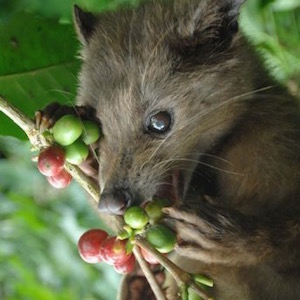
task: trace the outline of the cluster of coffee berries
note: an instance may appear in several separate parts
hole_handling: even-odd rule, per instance
[[[135,258],[133,254],[127,251],[127,241],[118,239],[116,236],[109,236],[108,233],[101,229],[92,229],[85,232],[80,238],[78,242],[78,247],[79,253],[82,259],[87,262],[92,264],[97,263],[103,261],[110,265],[113,265],[116,271],[123,274],[133,272],[135,265]]]
[[[166,201],[162,200],[154,200],[147,203],[145,208],[134,206],[127,209],[124,215],[124,230],[119,233],[118,236],[110,236],[104,231],[100,229],[92,229],[84,233],[80,238],[78,244],[78,251],[83,260],[89,263],[97,263],[102,261],[113,266],[118,273],[125,274],[133,272],[135,268],[135,264],[136,260],[132,250],[135,244],[135,239],[136,235],[143,236],[155,249],[164,254],[172,251],[176,244],[176,234],[170,229],[164,225],[158,223],[163,217],[163,213],[162,208],[166,205]],[[188,286],[183,286],[180,293],[183,300],[203,300],[193,289]],[[191,274],[195,283],[203,288],[213,286],[213,281],[205,276],[198,274]],[[159,263],[153,255],[144,248],[140,248],[140,252],[145,261],[151,264],[157,264]]]
[[[134,206],[127,209],[124,215],[124,221],[129,227],[125,227],[125,231],[127,231],[129,238],[133,239],[136,234],[142,234],[149,243],[161,253],[167,253],[171,252],[174,248],[177,242],[175,233],[170,229],[164,225],[156,223],[163,219],[163,214],[162,209],[166,204],[164,200],[158,199],[147,203],[145,208]]]
[[[54,142],[56,143],[41,151],[38,157],[38,168],[41,173],[45,175],[50,184],[56,188],[63,188],[70,184],[72,177],[64,168],[65,161],[75,165],[79,165],[86,160],[89,154],[89,145],[95,143],[100,137],[100,130],[98,125],[91,121],[83,121],[72,115],[65,115],[58,120],[50,131],[52,134]]]
[[[123,231],[117,236],[110,236],[104,231],[100,229],[92,229],[84,233],[80,238],[78,244],[79,253],[83,260],[89,263],[97,263],[103,261],[108,264],[113,265],[116,271],[123,274],[133,272],[135,265],[135,258],[132,252],[135,234],[143,235],[150,244],[162,253],[168,253],[174,249],[176,242],[176,236],[174,232],[164,225],[158,224],[152,224],[162,218],[162,214],[163,201],[155,200],[146,205],[145,209],[135,206],[128,208],[124,215],[124,220],[126,224]],[[150,264],[158,264],[158,261],[147,250],[140,248],[141,253],[144,259]]]

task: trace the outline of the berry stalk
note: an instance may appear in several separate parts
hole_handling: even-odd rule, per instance
[[[43,135],[41,135],[35,127],[35,125],[33,121],[25,115],[17,108],[8,102],[5,98],[0,95],[0,111],[1,111],[6,115],[17,125],[24,131],[33,147],[34,147],[38,149],[51,145],[50,144]]]
[[[133,252],[150,286],[157,300],[166,300],[165,296],[156,280],[151,271],[148,265],[142,256],[139,249],[135,246],[133,249]]]
[[[200,296],[205,300],[211,300],[213,299],[209,297],[206,292],[197,285],[190,274],[185,272],[166,257],[164,256],[158,251],[149,244],[146,240],[139,236],[135,236],[135,243],[140,247],[145,249],[149,252],[150,252],[153,257],[158,260],[161,265],[168,271],[175,280],[180,288],[185,286],[189,286],[191,288]]]

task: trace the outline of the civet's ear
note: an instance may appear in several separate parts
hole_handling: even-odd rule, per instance
[[[227,14],[227,19],[228,17],[229,22],[237,22],[238,17],[240,12],[241,6],[247,1],[245,0],[225,0],[224,3],[223,9],[224,9],[225,14]]]
[[[171,50],[178,54],[184,59],[194,64],[203,62],[207,63],[216,61],[215,54],[217,55],[229,49],[239,29],[238,20],[240,9],[245,0],[213,0],[209,1],[191,1],[192,5],[187,5],[183,2],[178,1],[178,7],[176,12],[177,18],[177,34],[170,37],[169,43]]]
[[[236,18],[239,13],[240,10],[242,5],[247,1],[245,0],[226,0],[224,1],[225,5],[227,3],[229,10],[228,8],[228,12],[229,16],[235,17]]]
[[[223,14],[223,20],[224,27],[228,33],[233,35],[237,32],[239,27],[238,24],[238,19],[241,7],[246,1],[247,0],[222,0],[221,9],[221,10]]]
[[[86,12],[76,5],[75,6],[74,4],[73,15],[74,22],[78,37],[82,44],[88,44],[89,41],[93,33],[94,33],[97,22],[97,20],[96,16],[89,12]]]

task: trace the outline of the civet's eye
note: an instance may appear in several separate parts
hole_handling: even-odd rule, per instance
[[[172,117],[170,113],[166,111],[160,111],[149,115],[146,120],[146,128],[148,132],[153,133],[160,134],[164,134],[171,128],[172,122]]]

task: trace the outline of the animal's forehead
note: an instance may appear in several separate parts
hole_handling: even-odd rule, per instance
[[[161,51],[163,52],[182,35],[192,37],[195,24],[197,21],[199,26],[207,27],[205,16],[211,8],[213,0],[191,1],[178,0],[178,1],[147,1],[137,9],[125,9],[114,12],[101,14],[98,19],[98,23],[88,46],[89,58],[93,54],[97,53],[104,58],[109,58],[113,60],[115,64],[122,63],[130,57],[134,57],[137,60],[143,61],[152,57],[153,53],[157,53],[157,57],[162,55]]]
[[[128,110],[128,112],[144,110],[149,104],[153,103],[158,99],[162,100],[164,91],[170,83],[170,76],[172,72],[172,60],[167,54],[165,49],[150,51],[146,54],[141,50],[135,49],[130,52],[123,48],[117,53],[115,48],[107,49],[104,53],[101,49],[97,49],[90,50],[88,57],[84,62],[82,77],[89,89],[84,92],[89,93],[93,91],[92,97],[97,99],[100,108],[114,107],[117,109]],[[100,39],[97,43],[101,44]]]
[[[159,91],[151,90],[146,93],[142,93],[137,83],[135,82],[136,85],[123,86],[119,86],[114,89],[111,89],[105,93],[99,95],[99,100],[97,110],[100,120],[104,123],[109,123],[114,122],[115,125],[123,128],[128,127],[135,126],[139,124],[143,125],[143,121],[147,116],[149,114],[154,111],[167,109],[169,105],[167,97],[163,97]]]
[[[97,95],[98,99],[97,106],[97,110],[98,116],[106,131],[109,132],[123,132],[132,130],[136,130],[136,128],[142,126],[142,120],[145,110],[146,100],[140,92],[134,80],[132,83],[124,79],[122,83],[118,82],[114,84],[108,85],[102,84],[103,89],[98,89]]]
[[[182,58],[174,50],[181,34],[190,34],[189,30],[193,28],[196,18],[200,18],[201,13],[208,4],[216,1],[201,1],[201,5],[196,1],[186,1],[170,1],[171,4],[165,5],[163,1],[150,1],[152,5],[142,5],[140,9],[136,10],[121,10],[120,12],[104,14],[99,17],[98,23],[95,31],[89,43],[82,52],[85,64],[86,72],[91,78],[89,85],[98,88],[100,93],[113,92],[121,87],[121,95],[130,86],[134,87],[131,91],[136,89],[142,94],[147,94],[146,89],[153,89],[153,87],[162,86],[166,78],[170,75]],[[104,98],[113,98],[113,96]]]

